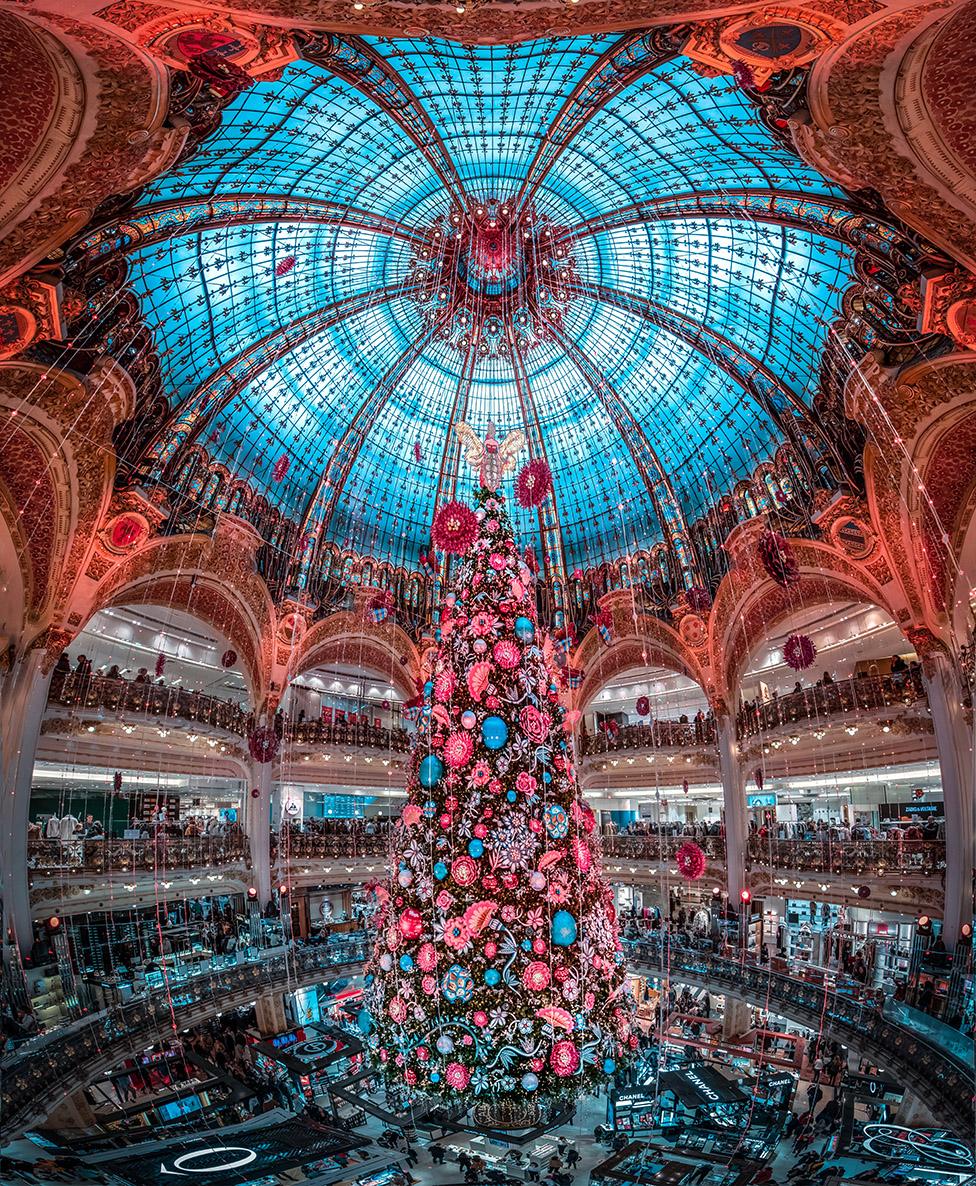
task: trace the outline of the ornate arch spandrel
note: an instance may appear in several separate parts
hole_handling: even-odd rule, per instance
[[[236,649],[246,675],[253,704],[263,704],[269,687],[276,616],[266,585],[253,569],[253,551],[239,540],[218,530],[217,537],[181,536],[153,540],[119,562],[96,587],[87,606],[86,620],[105,607],[129,604],[151,604],[181,610],[204,621],[228,638]]]
[[[5,86],[6,104],[0,103],[0,121],[6,116],[5,145],[17,145],[8,192],[0,243],[0,285],[38,262],[84,225],[104,199],[130,191],[173,166],[186,138],[186,128],[166,127],[168,77],[164,66],[131,42],[128,36],[101,22],[96,25],[64,13],[27,14],[6,9],[0,16],[0,58],[5,48],[14,73],[25,59],[31,70],[30,86]]]
[[[867,570],[832,547],[806,539],[790,539],[801,573],[796,583],[785,588],[768,577],[759,560],[754,540],[745,541],[737,553],[734,568],[723,577],[716,594],[709,621],[709,646],[720,696],[729,706],[737,704],[739,683],[750,654],[763,638],[789,617],[800,610],[837,601],[876,605],[904,627],[904,617]]]
[[[357,665],[381,675],[407,700],[416,695],[416,680],[420,670],[420,657],[415,645],[401,628],[388,620],[379,624],[366,620],[362,612],[342,611],[331,615],[314,624],[300,639],[291,657],[288,669],[288,679],[293,679],[317,667],[340,663]]]

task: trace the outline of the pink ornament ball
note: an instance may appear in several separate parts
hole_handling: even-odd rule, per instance
[[[399,922],[399,928],[403,936],[408,939],[415,939],[419,937],[423,929],[423,923],[421,915],[415,908],[409,907],[401,914]]]

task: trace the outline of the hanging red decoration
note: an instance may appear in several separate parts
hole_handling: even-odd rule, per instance
[[[686,796],[689,792],[689,783],[687,779],[683,779],[683,791]]]
[[[436,549],[447,553],[462,554],[467,552],[477,538],[478,522],[474,512],[467,506],[456,500],[444,504],[436,513],[432,529],[432,540]]]
[[[253,759],[260,763],[272,762],[277,754],[279,741],[274,729],[267,726],[258,726],[252,730],[248,737],[248,748]]]
[[[281,277],[289,273],[295,267],[297,260],[294,255],[288,255],[278,262],[275,268],[275,276]]]
[[[615,739],[619,734],[620,727],[618,722],[612,719],[608,719],[601,722],[600,729],[611,740]]]
[[[787,587],[796,583],[799,578],[799,571],[796,559],[788,540],[780,533],[768,530],[760,538],[757,545],[759,557],[763,566],[770,578],[783,587]]]
[[[114,793],[118,794],[121,792],[123,784],[123,777],[121,771],[115,771],[113,778],[113,785]]]
[[[760,767],[755,769],[754,774],[754,780],[759,791],[762,791],[764,783],[764,774],[762,768]]]
[[[792,632],[784,642],[783,653],[784,660],[793,670],[800,671],[807,669],[813,664],[817,654],[817,650],[813,641],[806,635]]]
[[[676,854],[676,862],[680,875],[687,880],[694,881],[702,877],[706,868],[706,855],[700,846],[690,840],[680,846]]]
[[[539,566],[535,551],[531,546],[526,546],[523,556],[527,567],[532,576],[537,576],[539,572]]]
[[[536,458],[531,461],[521,470],[516,479],[515,492],[517,503],[524,508],[537,507],[542,503],[552,488],[552,474],[548,464],[543,458]]]
[[[686,598],[689,608],[696,614],[706,613],[711,608],[712,600],[710,593],[704,586],[693,586],[686,591]]]
[[[228,649],[221,655],[221,666],[226,669],[232,668],[236,663],[238,657],[236,651],[232,649]]]
[[[636,713],[640,716],[645,717],[649,715],[650,711],[650,705],[649,696],[643,695],[637,698],[635,706]]]
[[[391,590],[378,590],[370,599],[367,604],[368,613],[375,623],[379,624],[385,621],[396,605]]]
[[[430,576],[434,574],[435,568],[429,556],[426,552],[422,552],[419,557],[418,561],[420,569],[425,575]]]
[[[272,477],[275,482],[281,482],[288,472],[290,465],[290,459],[287,454],[283,454],[275,463],[272,472]]]
[[[420,442],[418,441],[414,443],[413,450],[415,461],[419,464],[422,459],[422,451]]]
[[[163,654],[158,654],[155,664],[155,675],[157,678],[162,676],[163,674],[166,662],[166,656]]]
[[[612,631],[613,623],[612,614],[607,610],[601,610],[597,613],[590,616],[590,621],[595,625],[602,640],[608,644],[612,642]]]
[[[215,50],[208,50],[194,56],[188,63],[187,68],[188,72],[205,83],[217,94],[227,99],[231,99],[252,85],[255,81],[249,74],[233,61],[223,57]]]

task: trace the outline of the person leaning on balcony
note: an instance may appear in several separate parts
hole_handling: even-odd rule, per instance
[[[63,676],[71,673],[71,662],[70,657],[66,651],[62,651],[57,660],[56,665],[54,670],[56,674]]]

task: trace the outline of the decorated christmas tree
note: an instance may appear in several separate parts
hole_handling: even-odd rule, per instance
[[[530,573],[518,553],[500,491],[484,485],[484,466],[474,508],[453,501],[440,509],[434,521],[434,547],[464,557],[440,612],[438,643],[423,693],[407,789],[408,799],[394,834],[392,879],[381,891],[379,932],[367,979],[369,1049],[388,1082],[411,1094],[516,1104],[577,1094],[607,1080],[625,1051],[635,1045],[612,891],[598,869],[594,817],[578,790],[572,743],[550,642],[538,628]]]

